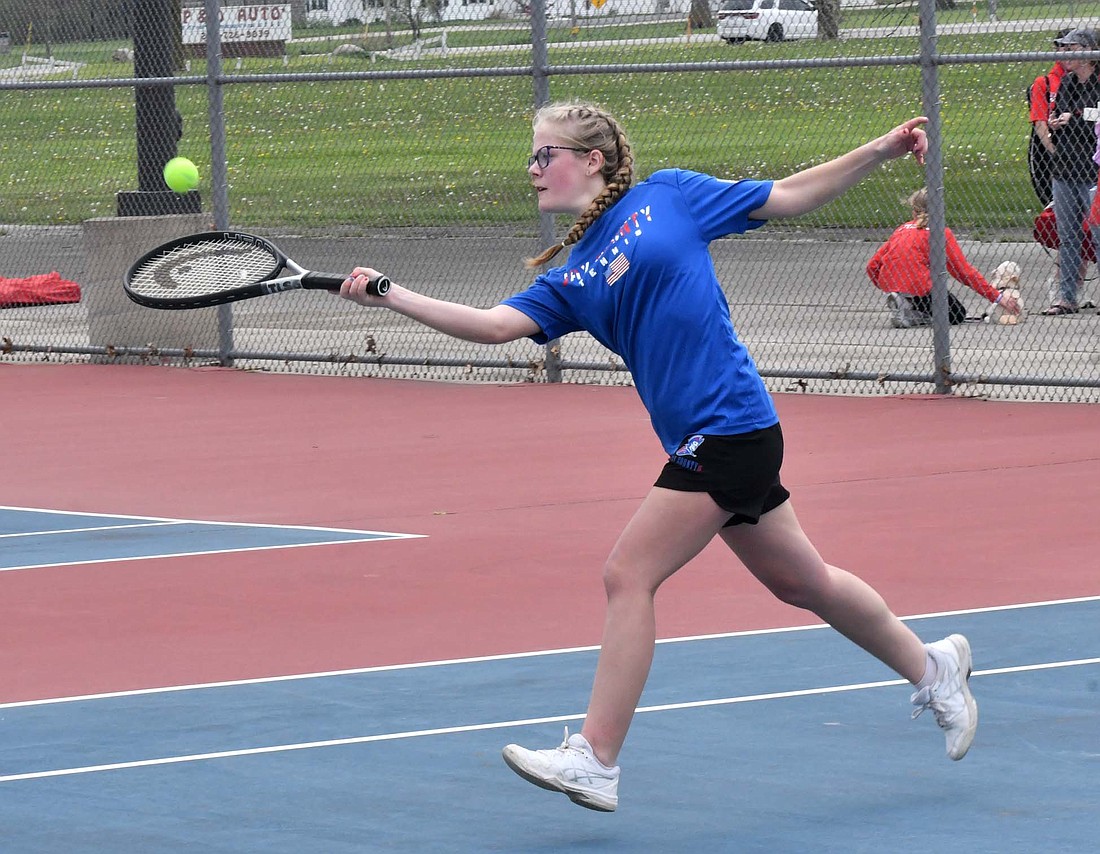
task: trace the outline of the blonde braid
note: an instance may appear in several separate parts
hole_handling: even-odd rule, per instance
[[[634,158],[629,140],[618,122],[608,112],[589,104],[579,103],[550,104],[539,110],[534,119],[535,127],[544,121],[562,125],[572,133],[567,138],[578,147],[588,150],[600,150],[604,157],[604,165],[601,170],[607,185],[577,219],[562,242],[549,247],[537,256],[526,260],[525,265],[530,268],[544,265],[565,248],[578,242],[589,227],[634,184]]]

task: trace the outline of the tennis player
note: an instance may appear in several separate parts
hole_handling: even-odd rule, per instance
[[[603,566],[607,608],[601,649],[584,726],[555,749],[534,750],[508,744],[503,759],[520,776],[592,810],[614,811],[618,802],[618,758],[650,670],[656,637],[654,599],[657,588],[718,535],[747,569],[781,600],[812,612],[915,685],[913,718],[929,708],[946,736],[947,756],[958,761],[967,753],[977,726],[977,708],[968,686],[972,650],[960,634],[926,645],[891,612],[878,593],[857,577],[824,561],[804,533],[779,475],[784,443],[775,407],[745,346],[738,340],[707,246],[713,239],[759,227],[768,219],[800,216],[833,200],[885,162],[911,153],[922,164],[928,145],[920,116],[837,158],[777,181],[730,181],[680,169],[661,170],[635,186],[632,148],[617,119],[592,104],[563,103],[546,106],[536,114],[528,173],[542,212],[571,214],[577,219],[564,240],[527,263],[539,267],[572,245],[567,263],[539,274],[529,288],[488,309],[427,298],[395,283],[386,297],[370,296],[366,284],[380,271],[358,266],[340,288],[339,295],[366,306],[386,307],[454,337],[481,343],[502,343],[526,337],[540,343],[583,329],[624,359],[669,459]]]

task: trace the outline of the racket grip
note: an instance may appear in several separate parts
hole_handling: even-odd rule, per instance
[[[302,288],[310,289],[338,290],[348,277],[347,275],[338,275],[329,273],[309,272],[302,276]],[[368,282],[368,292],[377,296],[384,296],[390,289],[392,282],[386,275],[379,275]]]

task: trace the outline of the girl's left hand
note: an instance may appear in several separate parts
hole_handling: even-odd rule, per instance
[[[928,148],[927,136],[922,126],[927,123],[928,118],[922,116],[911,119],[887,133],[883,138],[887,145],[888,158],[893,159],[911,153],[919,165],[923,165]]]
[[[1020,306],[1015,297],[1007,293],[1003,293],[997,303],[1009,314],[1016,315],[1020,314]]]

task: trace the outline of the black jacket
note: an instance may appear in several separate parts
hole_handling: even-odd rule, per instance
[[[1053,156],[1052,177],[1057,180],[1079,183],[1096,184],[1098,167],[1093,158],[1097,145],[1093,122],[1084,120],[1082,113],[1085,108],[1095,108],[1100,102],[1100,79],[1095,72],[1082,82],[1075,73],[1067,72],[1063,78],[1057,91],[1052,116],[1068,112],[1072,115],[1068,124],[1052,131],[1051,136],[1055,149]]]

